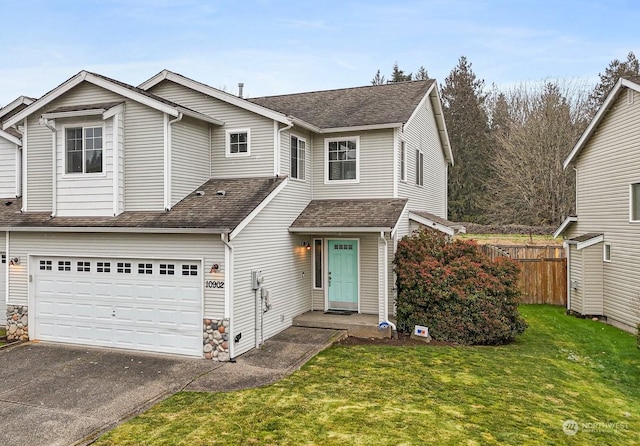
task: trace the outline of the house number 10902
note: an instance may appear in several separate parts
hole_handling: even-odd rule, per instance
[[[218,281],[208,280],[206,281],[205,282],[205,287],[208,288],[216,288],[220,289],[224,288],[224,281]]]

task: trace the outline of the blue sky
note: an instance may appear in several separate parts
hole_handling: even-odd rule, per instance
[[[304,1],[248,0],[244,1],[94,0],[0,0],[3,55],[0,65],[0,106],[23,94],[39,97],[84,68],[136,85],[165,68],[234,93],[238,82],[244,82],[247,97],[347,87],[369,84],[377,69],[387,76],[396,60],[403,71],[414,72],[422,65],[441,83],[464,54],[478,77],[501,86],[550,78],[579,79],[593,83],[613,58],[624,59],[630,50],[640,57],[640,2],[620,0],[594,1],[500,0]]]

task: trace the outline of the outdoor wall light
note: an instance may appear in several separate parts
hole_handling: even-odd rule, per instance
[[[304,242],[303,240],[302,245],[305,249],[310,250],[311,248],[311,246],[309,242],[305,241]]]
[[[210,273],[214,273],[218,272],[219,268],[219,264],[215,263],[217,264],[213,264],[210,270]]]
[[[20,263],[20,261],[18,257],[15,257],[10,259],[10,264],[13,265],[19,265]]]

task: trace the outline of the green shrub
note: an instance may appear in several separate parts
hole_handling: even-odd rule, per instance
[[[518,274],[518,264],[509,258],[502,258],[492,261],[479,250],[475,241],[449,240],[445,234],[426,229],[403,238],[399,243],[394,263],[397,276],[397,313],[399,330],[412,332],[414,325],[428,326],[431,337],[437,340],[468,344],[494,345],[509,342],[527,327],[517,310],[519,291],[517,284]]]

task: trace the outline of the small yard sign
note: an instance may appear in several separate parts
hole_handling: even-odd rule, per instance
[[[429,327],[427,327],[416,325],[414,329],[414,335],[416,336],[428,338],[429,337],[428,328]]]

